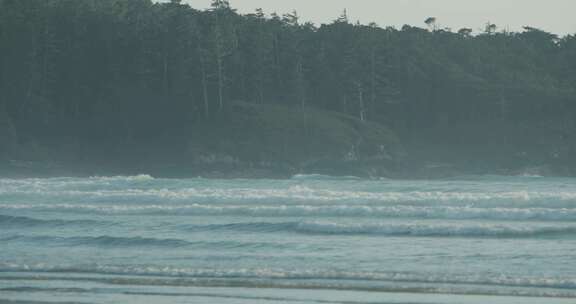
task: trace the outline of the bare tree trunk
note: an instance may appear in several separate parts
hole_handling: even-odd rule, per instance
[[[264,33],[263,35],[264,28],[264,24],[263,19],[260,19],[258,31],[257,58],[258,69],[257,80],[257,92],[258,104],[264,104],[264,75],[265,57],[264,42],[263,44],[264,38]]]
[[[257,83],[257,94],[258,104],[264,104],[264,61],[263,57],[264,57],[263,47],[259,46],[258,66]]]
[[[264,104],[264,95],[263,82],[262,77],[261,75],[258,84],[258,89],[257,87],[258,93],[258,103],[260,104]]]
[[[218,89],[218,107],[219,111],[222,111],[224,107],[224,75],[225,77],[224,70],[224,59],[226,55],[225,53],[224,46],[223,35],[220,23],[220,19],[217,14],[216,17],[217,17],[215,30],[216,44],[216,59],[217,67]]]
[[[500,116],[501,122],[503,126],[507,123],[507,119],[509,108],[508,110],[509,106],[507,99],[502,96],[500,96],[499,104],[500,108]],[[508,136],[506,132],[502,132],[502,139],[504,144],[508,144],[509,140]],[[505,130],[507,129],[502,129]]]
[[[35,62],[37,55],[36,39],[33,38],[33,48],[31,58],[30,66],[29,79],[26,94],[26,99],[29,100],[32,96],[34,80],[34,74],[35,76],[34,70]]]
[[[163,86],[164,94],[167,94],[168,90],[168,76],[169,68],[168,57],[166,52],[164,52],[163,61]]]
[[[9,113],[7,108],[6,103],[2,95],[0,95],[0,124],[4,123],[5,131],[4,135],[6,136],[7,142],[5,143],[7,148],[10,149],[15,146],[18,141],[18,132],[16,126],[13,121]],[[2,130],[0,128],[0,136],[4,134],[1,134]],[[0,144],[3,144],[0,140]]]
[[[281,84],[280,67],[280,66],[279,43],[277,35],[274,35],[273,43],[274,47],[274,76],[277,87],[275,88],[277,92],[276,96],[280,96],[278,94],[279,92],[281,95],[280,88]]]
[[[298,60],[298,61],[296,69],[297,77],[297,85],[298,89],[297,89],[300,101],[302,112],[304,124],[304,127],[307,128],[307,97],[305,83],[303,67],[302,60],[301,56]]]
[[[242,72],[241,74],[242,76],[240,80],[241,84],[241,96],[243,97],[243,101],[247,101],[250,100],[251,95],[250,97],[247,90],[246,78],[247,80],[246,74],[247,76],[246,67],[246,63],[245,61],[241,61],[241,68]]]
[[[262,84],[263,80],[261,78],[258,85],[258,103],[260,104],[264,104],[264,85]]]
[[[376,51],[374,47],[373,47],[371,51],[371,69],[370,82],[371,90],[370,94],[371,94],[369,107],[373,107],[376,103],[377,96],[376,91],[377,82],[376,75]]]
[[[48,49],[49,48],[45,47],[43,55],[42,63],[41,84],[41,93],[42,97],[46,98],[47,93],[48,89]]]
[[[200,49],[200,63],[201,67],[202,87],[204,105],[204,109],[205,117],[208,118],[210,114],[209,101],[206,70],[206,64],[204,56],[204,52]]]
[[[218,76],[218,95],[219,111],[222,111],[224,107],[224,65],[222,55],[218,54],[217,62]]]
[[[359,105],[359,116],[361,121],[363,122],[366,120],[365,113],[364,91],[364,89],[361,83],[359,81],[357,84],[358,97]]]
[[[30,56],[29,69],[28,83],[24,98],[20,107],[20,111],[25,111],[32,97],[34,89],[36,60],[38,56],[38,45],[37,40],[35,35],[32,35],[32,51]],[[44,62],[46,60],[45,55],[43,57]],[[43,74],[45,69],[43,69],[42,72]],[[36,32],[35,27],[34,28],[34,32]]]

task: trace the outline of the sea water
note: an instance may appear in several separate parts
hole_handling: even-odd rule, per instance
[[[143,175],[128,177],[17,179],[0,179],[0,303],[385,303],[576,303],[576,179],[556,178],[482,176],[430,181],[365,180],[351,177],[338,178],[315,175],[300,175],[288,180],[259,180],[163,179]]]

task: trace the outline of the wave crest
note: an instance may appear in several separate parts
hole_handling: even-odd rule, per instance
[[[156,179],[150,175],[146,174],[137,174],[139,175],[127,176],[94,176],[90,177],[91,180],[106,181],[148,181]]]
[[[186,283],[182,278],[194,279],[188,282],[191,286],[208,282],[199,280],[218,280],[212,282],[222,286],[226,286],[225,280],[230,280],[231,286],[238,286],[240,280],[246,284],[262,284],[263,280],[267,282],[272,286],[280,286],[296,288],[314,287],[319,288],[354,289],[360,286],[365,289],[367,285],[376,290],[381,290],[382,286],[393,286],[397,288],[407,284],[435,284],[426,286],[442,285],[439,292],[446,291],[446,284],[450,284],[454,289],[450,292],[461,293],[465,292],[464,286],[491,286],[529,288],[531,292],[523,291],[523,294],[535,296],[545,295],[552,296],[576,296],[576,277],[547,277],[515,276],[503,274],[496,276],[490,273],[461,274],[451,273],[397,272],[342,271],[317,269],[299,270],[277,269],[268,268],[210,269],[146,265],[51,265],[43,263],[31,264],[25,264],[6,262],[0,262],[0,272],[80,273],[137,276],[149,276],[166,277],[167,281],[156,278],[139,278],[127,277],[126,280],[133,280],[131,284],[166,285],[177,284],[184,287]],[[540,288],[565,290],[564,294],[552,293],[548,294],[536,290]],[[492,293],[498,293],[507,294],[507,291],[490,289]],[[511,294],[519,295],[520,290],[510,290]],[[373,282],[369,285],[361,284],[363,282]],[[171,281],[170,278],[178,278],[178,281]],[[119,278],[111,278],[111,280],[119,281]]]
[[[17,216],[3,215],[0,214],[0,227],[9,228],[20,228],[39,227],[37,226],[45,227],[43,226],[50,227],[60,226],[75,225],[100,225],[105,223],[97,221],[89,220],[72,220],[50,219],[39,219],[21,216]]]
[[[336,176],[317,174],[297,174],[291,177],[292,180],[317,180],[319,181],[324,180],[328,181],[341,180],[347,181],[345,180],[363,180],[362,178],[355,176]]]
[[[420,206],[400,205],[384,206],[362,205],[357,204],[313,205],[280,204],[239,205],[189,204],[154,204],[150,205],[112,204],[39,204],[35,205],[23,204],[0,205],[0,210],[32,210],[54,212],[141,215],[191,215],[214,216],[243,216],[266,217],[350,217],[373,218],[410,218],[433,219],[455,219],[459,220],[476,219],[515,221],[576,221],[576,208],[486,208],[451,206]],[[0,217],[0,223],[4,221]]]
[[[83,237],[64,237],[42,236],[34,236],[14,235],[0,239],[3,242],[18,241],[44,243],[50,246],[87,246],[110,247],[181,247],[191,245],[189,242],[177,239],[165,239],[136,237],[121,237],[105,236]]]
[[[424,224],[415,222],[411,223],[365,223],[361,224],[349,223],[314,221],[304,221],[300,222],[251,222],[224,224],[196,225],[184,225],[179,228],[195,232],[214,231],[251,232],[262,233],[281,232],[307,234],[338,235],[364,235],[408,237],[488,237],[503,238],[536,237],[558,235],[570,235],[576,233],[576,225],[549,225],[511,224],[438,224],[434,223]]]

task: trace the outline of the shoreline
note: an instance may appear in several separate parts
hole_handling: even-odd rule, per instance
[[[349,178],[367,180],[387,179],[402,180],[427,180],[446,179],[470,176],[479,176],[490,175],[511,177],[515,176],[532,177],[576,177],[573,173],[568,171],[558,172],[549,167],[531,167],[518,169],[484,170],[447,166],[441,167],[409,166],[397,166],[393,169],[385,168],[379,172],[385,174],[376,174],[366,169],[363,163],[353,163],[341,162],[347,168],[339,168],[328,170],[324,169],[302,168],[292,167],[285,164],[274,164],[270,166],[253,166],[240,163],[233,165],[228,164],[133,166],[105,164],[101,165],[61,164],[36,162],[19,162],[15,163],[0,163],[0,178],[22,179],[27,178],[47,178],[70,177],[84,178],[93,177],[128,176],[148,175],[154,178],[179,179],[195,178],[218,179],[260,179],[287,180],[299,175],[314,176],[312,175],[340,178]],[[355,164],[363,166],[352,167]]]

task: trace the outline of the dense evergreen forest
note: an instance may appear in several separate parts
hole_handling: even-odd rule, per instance
[[[416,166],[451,167],[507,173],[531,168],[556,174],[571,174],[576,155],[576,35],[562,37],[528,26],[521,32],[501,31],[496,24],[487,24],[484,31],[441,28],[433,17],[422,21],[422,28],[405,26],[400,29],[351,22],[344,13],[329,24],[316,25],[300,21],[297,13],[266,15],[260,10],[242,16],[225,0],[214,0],[210,10],[197,10],[176,0],[164,4],[147,0],[0,0],[0,158],[5,164],[40,163],[53,165],[150,168],[157,166],[214,171],[214,163],[234,168],[279,167],[288,172],[311,171],[353,171],[360,167],[372,170],[370,174],[385,175],[392,168]]]

